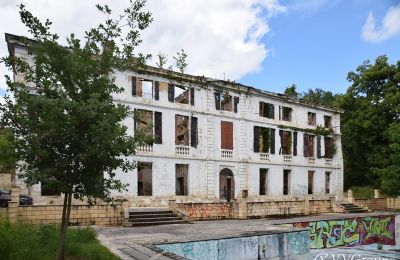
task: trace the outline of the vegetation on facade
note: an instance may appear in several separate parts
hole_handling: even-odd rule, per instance
[[[6,104],[0,106],[4,125],[13,131],[15,137],[16,159],[26,163],[18,165],[20,176],[29,186],[42,182],[53,183],[55,189],[65,195],[57,259],[64,259],[64,244],[71,211],[72,198],[79,199],[87,199],[91,205],[99,199],[112,204],[122,202],[110,196],[112,189],[121,192],[127,188],[116,176],[117,168],[126,173],[134,169],[135,163],[127,157],[134,154],[136,146],[143,144],[144,139],[139,132],[133,137],[127,133],[127,128],[123,123],[124,119],[133,115],[128,106],[113,102],[113,95],[124,90],[115,84],[114,71],[124,71],[132,67],[132,61],[140,69],[149,55],[134,54],[135,48],[141,43],[140,32],[148,27],[152,20],[150,13],[143,11],[146,0],[131,0],[128,8],[124,9],[123,14],[114,19],[110,8],[106,5],[96,7],[107,18],[104,22],[86,32],[84,39],[77,39],[73,33],[67,37],[67,47],[60,44],[58,35],[51,31],[51,23],[48,19],[43,23],[26,9],[24,5],[20,5],[20,15],[22,22],[32,35],[32,41],[19,36],[20,44],[26,47],[29,53],[34,59],[33,64],[25,59],[11,55],[2,59],[6,66],[15,73],[24,76],[24,82],[31,82],[36,85],[33,91],[23,82],[15,82],[7,75],[6,82],[14,100],[6,96]]]

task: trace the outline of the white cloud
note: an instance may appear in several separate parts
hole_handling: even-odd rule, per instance
[[[194,74],[220,78],[225,74],[226,78],[236,80],[249,73],[259,70],[262,62],[268,55],[269,50],[261,40],[270,30],[268,23],[270,18],[278,14],[286,12],[286,8],[276,0],[174,0],[149,0],[147,7],[153,14],[154,21],[148,29],[143,34],[143,43],[140,50],[154,55],[153,63],[156,59],[155,55],[159,52],[167,54],[169,58],[169,63],[173,63],[173,57],[179,49],[184,49],[189,55],[188,59],[189,63],[188,72]],[[85,30],[97,24],[102,18],[93,6],[99,1],[92,0],[88,1],[75,0],[65,1],[37,0],[26,3],[27,8],[41,19],[48,18],[54,22],[53,28],[62,38],[68,33],[72,32],[81,37]],[[19,20],[17,5],[19,1],[8,1],[4,3],[0,0],[0,32],[28,35],[26,30]],[[106,1],[117,14],[128,4],[127,0]],[[6,45],[3,41],[0,48],[0,55],[4,56],[7,52]],[[0,74],[4,74],[4,68],[1,68]]]
[[[366,41],[373,42],[377,42],[381,41],[386,40],[397,35],[400,35],[400,5],[398,6],[389,8],[382,21],[381,26],[377,28],[376,22],[374,16],[372,12],[370,12],[364,25],[362,31],[362,38]]]

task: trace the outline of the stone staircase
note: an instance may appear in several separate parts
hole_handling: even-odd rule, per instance
[[[125,226],[150,226],[155,225],[174,224],[189,223],[180,216],[179,216],[172,211],[168,208],[129,208],[128,211],[128,218],[125,219]]]
[[[344,212],[347,213],[367,213],[369,212],[368,208],[362,207],[358,205],[351,203],[340,203],[341,206],[345,209]]]

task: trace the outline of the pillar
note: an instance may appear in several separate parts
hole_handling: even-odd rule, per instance
[[[305,197],[304,202],[304,215],[308,215],[310,214],[310,210],[309,210],[310,208],[309,197]]]
[[[8,218],[10,223],[17,223],[18,221],[18,213],[19,199],[19,195],[20,191],[19,187],[12,187],[11,190],[11,201],[9,201],[8,206]]]
[[[354,199],[352,190],[348,190],[348,199],[349,203],[354,203]]]
[[[375,200],[376,198],[380,198],[380,193],[379,189],[374,189],[374,196]]]

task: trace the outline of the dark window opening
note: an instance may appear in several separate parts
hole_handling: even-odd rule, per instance
[[[325,114],[324,119],[324,127],[326,128],[330,128],[333,126],[331,125],[332,117],[330,116],[326,116]]]
[[[150,145],[152,144],[153,134],[153,112],[148,110],[144,110],[138,109],[139,110],[135,110],[135,124],[134,128],[136,132],[136,133],[140,133],[144,138],[144,142]]]
[[[314,171],[308,171],[308,194],[313,194],[314,188]]]
[[[259,194],[262,195],[267,195],[268,193],[268,169],[260,169],[260,181]]]
[[[188,165],[186,164],[176,164],[176,195],[179,196],[183,196],[188,195]]]
[[[232,96],[227,94],[222,94],[217,92],[215,93],[214,94],[215,98],[215,102],[216,110],[231,111],[237,112],[238,108],[237,108],[239,101],[239,97],[236,97],[232,98]],[[234,103],[233,101],[234,99]]]
[[[152,196],[152,163],[142,162],[138,162],[138,196]]]
[[[331,177],[331,173],[329,172],[325,172],[325,192],[326,194],[330,194],[330,187]]]
[[[291,186],[290,179],[291,171],[289,170],[284,170],[283,179],[283,195],[289,195],[290,193],[290,184]]]
[[[324,138],[325,154],[325,158],[332,159],[333,159],[335,151],[333,140],[333,138],[331,137],[325,136]]]
[[[280,130],[281,145],[280,154],[287,155],[292,155],[292,132],[290,131]]]
[[[261,102],[259,102],[259,114],[261,117],[265,117],[270,119],[274,119],[274,105],[269,103]]]
[[[220,172],[219,177],[219,186],[220,200],[229,202],[234,199],[235,191],[234,177],[233,173],[230,169],[226,168],[225,168]]]
[[[221,121],[221,149],[232,150],[233,150],[233,122]]]
[[[314,157],[314,149],[315,137],[314,135],[304,134],[304,156],[307,157]]]
[[[316,125],[316,113],[310,112],[308,112],[308,125],[314,125],[312,126]]]
[[[178,145],[189,145],[189,116],[175,115],[175,144]]]
[[[151,80],[140,78],[133,77],[131,78],[132,82],[132,95],[135,96],[142,97],[148,99],[153,99],[153,98],[157,100],[159,99],[159,83]]]
[[[254,145],[253,149],[255,153],[267,153],[272,152],[272,146],[274,145],[274,141],[273,143],[271,135],[275,133],[272,129],[263,127],[255,126],[254,127]]]
[[[281,109],[282,117],[281,115],[281,120],[284,121],[292,121],[292,115],[293,109],[289,107],[286,107],[282,106]]]

